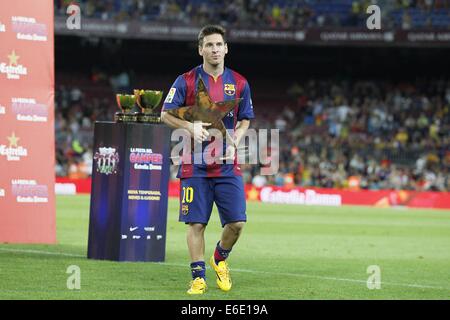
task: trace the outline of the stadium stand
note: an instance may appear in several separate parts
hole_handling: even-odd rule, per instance
[[[257,24],[261,27],[284,28],[337,27],[364,27],[366,23],[366,10],[369,5],[376,4],[383,7],[383,28],[394,28],[411,29],[427,27],[442,29],[448,29],[450,25],[450,1],[446,0],[379,0],[375,1],[361,0],[302,0],[298,1],[288,0],[229,0],[224,6],[222,1],[212,0],[165,0],[161,1],[147,0],[129,0],[125,1],[113,0],[98,1],[88,0],[82,0],[77,2],[81,6],[83,14],[87,17],[116,21],[135,20],[146,22],[154,22],[201,25],[210,21],[219,21],[223,26],[245,27]],[[67,6],[73,1],[67,0],[57,0],[55,4],[55,15],[65,15]]]
[[[275,91],[283,90],[263,81],[254,91],[254,99],[259,117],[252,123],[254,128],[276,128],[280,130],[280,138],[283,142],[280,152],[280,169],[278,175],[267,177],[257,176],[258,166],[244,165],[245,180],[250,183],[284,185],[292,180],[295,185],[306,186],[347,188],[356,182],[362,189],[394,189],[450,191],[450,81],[437,79],[424,82],[405,82],[394,84],[384,81],[337,81],[313,79],[306,82],[295,82],[286,92],[287,100],[275,102],[282,108],[269,108],[274,102],[265,100],[267,96],[278,96]],[[118,110],[113,99],[117,88],[117,76],[93,75],[90,79],[84,76],[75,77],[61,74],[58,78],[59,85],[56,91],[56,122],[57,174],[62,176],[89,177],[92,163],[92,146],[93,124],[97,120],[112,120],[114,112]],[[140,86],[151,87],[161,83],[146,79],[136,81]],[[266,105],[258,105],[256,101],[265,101]]]
[[[354,71],[370,66],[366,60],[364,66],[351,66],[346,79],[332,80],[316,73],[328,69],[324,59],[315,61],[311,53],[304,64],[316,64],[322,66],[308,73],[316,75],[296,79],[295,74],[274,82],[266,75],[251,83],[257,118],[251,125],[257,128],[278,128],[281,134],[280,169],[277,175],[264,177],[257,174],[259,167],[244,165],[243,170],[246,182],[261,186],[265,184],[345,188],[427,190],[450,191],[450,82],[448,78],[433,77],[420,80],[406,76],[393,82],[387,75],[380,79],[366,80]],[[427,30],[449,29],[450,25],[450,0],[406,0],[386,1],[344,0],[340,1],[324,0],[229,0],[226,5],[217,0],[128,0],[124,1],[112,0],[98,1],[82,0],[76,2],[81,5],[83,17],[115,21],[159,22],[165,25],[180,24],[200,26],[211,21],[234,27],[294,28],[363,27],[367,20],[366,7],[371,4],[382,5],[382,28]],[[56,90],[56,122],[57,174],[61,176],[85,177],[91,174],[93,123],[97,120],[112,120],[114,112],[118,110],[114,98],[115,92],[128,92],[134,88],[159,88],[167,91],[173,80],[173,74],[159,73],[157,77],[139,75],[114,60],[111,55],[101,62],[105,72],[97,70],[76,74],[59,71]],[[73,1],[59,0],[55,2],[55,14],[66,17],[66,8]],[[425,64],[416,66],[418,74],[427,72]],[[398,60],[408,53],[399,50],[395,64],[402,65]],[[185,58],[172,56],[171,62]],[[260,55],[259,49],[249,55]],[[122,52],[131,56],[132,51]],[[173,177],[177,168],[172,168]]]

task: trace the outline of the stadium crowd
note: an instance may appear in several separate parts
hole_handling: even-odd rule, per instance
[[[78,0],[83,16],[108,20],[123,21],[136,20],[144,22],[155,22],[194,25],[202,25],[210,21],[215,21],[227,27],[251,27],[256,25],[260,27],[285,28],[338,27],[366,26],[367,15],[366,10],[369,5],[374,4],[378,5],[381,9],[383,28],[395,28],[410,29],[426,27],[443,28],[449,29],[450,25],[450,0],[343,0],[339,1],[325,0],[231,0],[224,2],[216,0],[106,0],[102,1],[84,0]],[[75,2],[71,0],[55,0],[55,13],[59,15],[66,15],[67,6]]]
[[[302,84],[294,84],[289,93],[297,99],[293,107],[286,107],[274,122],[256,123],[263,127],[276,127],[281,131],[280,168],[279,173],[273,177],[257,177],[255,168],[251,179],[256,180],[258,184],[271,183],[278,185],[288,184],[306,186],[346,188],[423,190],[450,191],[450,82],[441,80],[393,85],[387,82],[359,81],[353,82],[312,80]]]
[[[252,123],[253,128],[276,128],[280,130],[280,163],[278,173],[272,176],[261,176],[259,165],[242,165],[245,181],[260,186],[271,184],[282,186],[305,186],[347,188],[425,190],[450,191],[450,81],[438,79],[394,84],[387,81],[336,81],[315,79],[302,83],[294,83],[287,93],[292,99],[281,111],[258,106],[258,93],[254,92],[255,109],[257,117]],[[93,125],[96,120],[112,120],[117,107],[113,98],[118,84],[111,79],[101,84],[94,82],[87,88],[59,85],[56,91],[56,112],[55,119],[57,175],[75,178],[87,177],[91,174],[93,153]],[[86,97],[86,92],[98,86],[109,93]],[[173,165],[172,177],[177,173]]]

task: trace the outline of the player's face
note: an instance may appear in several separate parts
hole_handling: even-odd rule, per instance
[[[224,58],[228,51],[227,45],[224,41],[222,35],[218,34],[213,34],[204,37],[202,46],[199,46],[199,53],[203,58],[205,62],[211,65],[216,66],[224,63]]]

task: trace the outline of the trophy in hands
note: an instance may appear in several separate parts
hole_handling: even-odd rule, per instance
[[[207,128],[209,129],[213,128],[220,131],[224,141],[233,143],[235,145],[234,139],[230,134],[224,125],[223,120],[242,100],[242,98],[214,102],[208,92],[205,84],[202,78],[200,77],[197,83],[197,87],[194,105],[167,110],[167,113],[177,118],[191,122],[199,121],[209,123],[212,125]],[[246,146],[236,150],[245,156],[249,154]],[[227,160],[227,156],[223,157],[219,155],[219,160]]]
[[[136,102],[136,98],[135,95],[121,94],[117,94],[116,97],[117,103],[121,111],[115,113],[115,121],[118,122],[136,122],[137,120],[137,113],[132,111],[133,107],[134,107]]]
[[[195,103],[193,106],[189,106],[168,110],[167,112],[177,118],[191,122],[198,121],[209,123],[212,125],[208,128],[218,129],[222,134],[222,138],[232,139],[226,129],[222,119],[239,104],[242,98],[216,102],[213,101],[208,92],[205,84],[202,78],[200,77],[197,83],[197,87],[195,99]]]
[[[138,105],[141,110],[137,115],[137,121],[143,123],[161,123],[160,114],[154,112],[160,103],[163,96],[163,91],[149,90],[140,90],[134,89],[134,96],[136,97],[136,101]]]

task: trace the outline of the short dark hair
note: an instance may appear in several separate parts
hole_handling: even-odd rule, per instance
[[[208,36],[214,34],[220,34],[225,42],[226,42],[226,31],[222,26],[218,25],[205,25],[200,31],[198,35],[198,44],[199,46],[203,46],[203,40],[205,36]]]

